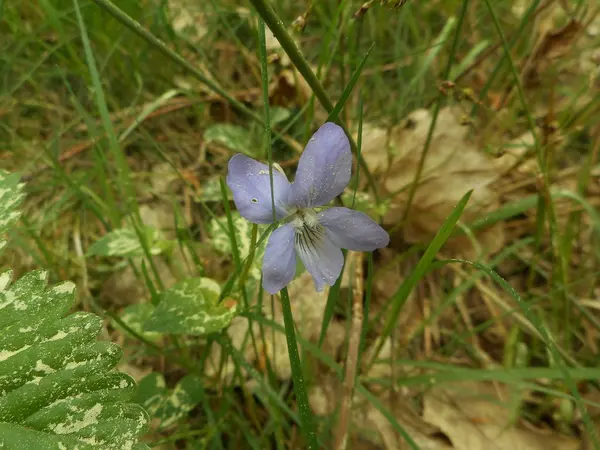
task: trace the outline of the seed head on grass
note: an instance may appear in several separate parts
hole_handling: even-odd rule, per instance
[[[370,251],[387,246],[389,242],[389,234],[364,213],[341,207],[322,208],[343,192],[351,177],[352,156],[348,139],[342,128],[332,123],[324,123],[310,139],[300,159],[294,182],[290,183],[283,171],[273,170],[274,215],[271,194],[271,186],[268,166],[241,154],[234,155],[228,163],[227,183],[233,193],[234,201],[241,215],[252,223],[263,224],[273,223],[273,217],[282,224],[270,235],[263,259],[263,287],[268,293],[275,294],[291,282],[296,272],[296,256],[298,255],[307,270],[312,276],[316,291],[321,292],[325,284],[332,286],[340,275],[343,265],[342,248],[357,251]]]

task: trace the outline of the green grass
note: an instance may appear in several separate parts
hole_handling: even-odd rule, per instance
[[[544,68],[537,85],[524,78],[523,70],[540,41],[539,29],[558,29],[573,18],[586,23],[594,3],[569,1],[570,11],[530,1],[521,17],[512,12],[517,1],[442,0],[438,2],[373,2],[361,17],[354,16],[363,2],[340,1],[304,2],[253,0],[243,3],[221,0],[200,3],[177,1],[40,0],[36,2],[0,2],[0,166],[23,174],[29,193],[22,221],[7,257],[20,272],[36,265],[49,269],[52,280],[74,279],[84,294],[80,306],[105,313],[111,337],[127,340],[126,364],[161,371],[171,387],[187,373],[206,379],[199,404],[173,430],[149,433],[147,443],[210,449],[249,448],[330,448],[337,424],[339,400],[332,401],[327,418],[316,417],[308,402],[314,389],[330,378],[342,384],[348,335],[333,353],[326,334],[336,324],[348,331],[351,319],[347,302],[357,286],[340,281],[329,292],[321,320],[309,341],[304,337],[305,325],[291,320],[298,303],[312,301],[287,294],[272,299],[261,291],[259,253],[272,228],[250,227],[248,237],[236,227],[234,206],[223,182],[229,157],[241,148],[251,156],[281,165],[291,177],[300,151],[317,126],[330,119],[347,128],[360,175],[350,187],[354,204],[364,192],[377,209],[405,195],[404,218],[389,228],[395,231],[392,248],[364,257],[364,314],[355,394],[380,413],[412,449],[420,448],[380,390],[394,387],[418,413],[422,396],[431,388],[462,381],[506,383],[519,398],[509,404],[515,417],[575,438],[586,435],[593,448],[599,448],[593,397],[600,374],[595,338],[600,322],[593,300],[597,297],[600,251],[598,172],[598,81],[582,69],[581,49],[597,49],[600,37],[583,33]],[[532,130],[535,142],[522,159],[532,171],[511,170],[497,181],[499,200],[490,211],[466,222],[460,217],[474,207],[466,194],[435,234],[416,242],[405,242],[401,226],[411,217],[425,159],[431,156],[439,111],[452,106],[468,125],[474,145],[492,158],[511,151],[509,141]],[[154,300],[171,280],[206,275],[222,285],[221,301],[236,301],[242,318],[250,325],[236,344],[225,331],[204,337],[164,337],[155,343],[122,321],[123,307]],[[408,185],[399,193],[384,192],[382,175],[366,164],[363,125],[375,124],[390,131],[408,128],[407,114],[426,107],[433,117]],[[135,229],[142,248],[141,256],[129,259],[85,257],[86,248],[110,231],[127,226]],[[169,231],[178,248],[155,257],[143,229],[149,211],[168,205],[173,212],[161,226]],[[143,288],[145,299],[107,290],[108,281],[126,269],[134,275],[130,285]],[[505,247],[490,256],[479,238],[489,226],[504,227]],[[291,373],[282,378],[272,347],[285,341]],[[475,240],[476,255],[467,262],[452,243],[458,238]],[[210,142],[204,137],[224,123],[235,133]],[[369,376],[369,367],[386,365],[392,377]],[[302,31],[290,24],[305,12],[306,23]],[[263,23],[282,44],[274,51]],[[387,340],[395,343],[390,354],[377,358]],[[275,321],[266,313],[280,307],[283,320]],[[392,267],[397,272],[381,285],[381,274]],[[229,253],[218,250],[220,238],[231,248]],[[182,15],[188,14],[191,26],[181,27]],[[305,78],[307,88],[292,80]],[[209,359],[217,347],[221,357]]]

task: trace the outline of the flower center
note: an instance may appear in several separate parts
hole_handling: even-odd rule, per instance
[[[292,216],[290,223],[295,229],[295,246],[303,250],[308,251],[316,247],[325,233],[325,228],[319,224],[315,211],[311,208],[303,208],[297,210]]]

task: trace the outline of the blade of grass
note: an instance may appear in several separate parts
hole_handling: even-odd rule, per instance
[[[81,13],[78,0],[73,0],[74,7],[84,49],[84,53],[96,99],[96,103],[107,138],[109,151],[113,156],[116,167],[116,182],[121,196],[125,199],[126,212],[131,214],[131,222],[159,287],[163,288],[162,279],[150,252],[147,234],[143,228],[136,195],[132,185],[130,171],[125,156],[120,147],[118,138],[112,123],[103,87],[92,50],[86,26]]]
[[[401,223],[405,222],[410,212],[411,205],[418,187],[423,170],[426,158],[430,148],[437,120],[442,104],[443,94],[440,92],[435,103],[431,122],[426,140],[422,151],[414,178],[409,190],[407,202]],[[452,67],[457,50],[462,27],[469,3],[469,0],[463,0],[462,7],[459,17],[447,65],[443,77],[444,80],[449,79]]]
[[[563,377],[563,380],[571,392],[575,403],[581,414],[586,430],[597,448],[600,447],[598,443],[598,435],[572,375],[571,371],[566,365],[561,354],[550,333],[545,326],[540,318],[531,309],[528,303],[524,301],[515,289],[499,275],[493,270],[482,264],[472,261],[457,259],[453,259],[446,262],[457,262],[471,265],[484,272],[500,285],[517,303],[530,323],[536,328],[552,356],[552,357]],[[599,369],[591,369],[598,371],[596,378],[600,373]]]
[[[329,114],[327,120],[329,122],[337,122],[339,114],[353,90],[356,83],[360,77],[360,76],[368,58],[375,44],[372,43],[360,63],[356,69],[353,73],[351,78],[348,83],[345,87],[339,99],[333,109]],[[360,144],[357,143],[357,155],[359,152]]]
[[[269,169],[269,178],[271,197],[272,215],[273,223],[277,223],[275,204],[275,200],[273,170],[272,139],[270,113],[269,90],[269,79],[267,55],[265,27],[263,20],[259,18],[258,23],[258,38],[259,58],[261,66],[261,77],[264,113],[265,135],[265,141],[266,151]],[[277,413],[274,418],[277,423],[276,436],[276,440],[279,441],[283,434],[281,423],[281,419]],[[261,338],[263,338],[263,345],[266,349],[267,344],[264,340],[264,333],[261,333]],[[296,390],[296,385],[294,382],[294,390]],[[295,394],[298,398],[298,393]],[[260,298],[262,301],[262,294]]]
[[[395,430],[404,440],[412,450],[420,450],[420,448],[407,432],[398,422],[394,416],[394,414],[386,408],[379,398],[378,398],[360,383],[357,383],[355,388],[357,393],[361,394],[364,397],[386,418]]]
[[[548,221],[552,251],[559,263],[555,265],[558,270],[558,277],[563,286],[567,286],[566,273],[567,262],[564,257],[564,252],[557,251],[556,246],[552,243],[557,235],[557,221],[551,196],[549,191],[550,187],[546,158],[536,133],[536,126],[526,99],[515,64],[510,54],[509,46],[497,16],[489,0],[484,1],[498,35],[501,39],[514,81],[520,102],[526,116],[530,130],[533,136],[538,164],[542,179],[541,189],[548,215]],[[535,320],[534,325],[543,327],[538,330],[546,341],[546,342],[556,363],[565,370],[566,384],[572,392],[586,428],[596,446],[600,448],[600,443],[593,423],[577,389],[576,385],[568,375],[563,359],[542,323],[537,317],[528,312]],[[567,293],[563,291],[562,299],[566,301]]]
[[[432,64],[444,47],[443,45],[446,41],[456,22],[456,18],[450,17],[446,22],[441,32],[427,53],[422,65],[420,66],[418,71],[409,82],[403,91],[399,101],[400,104],[406,104],[406,96],[412,93],[419,82],[423,80],[427,72],[430,68]],[[461,19],[459,22],[457,31],[455,35],[454,42],[457,42],[457,37],[459,34],[463,15],[461,14]],[[444,80],[450,79],[450,70],[447,68]],[[447,66],[451,68],[453,61],[453,57],[452,55]],[[456,49],[453,47],[451,55],[455,53]]]
[[[335,308],[339,297],[342,279],[342,275],[340,275],[334,284],[330,289],[328,293],[328,296],[324,311],[318,343],[319,347],[322,347],[326,336],[327,330],[335,312]],[[344,274],[347,252],[344,248],[342,251],[343,255],[344,265],[341,270],[341,274]]]
[[[335,306],[339,297],[342,276],[340,276],[330,290],[328,294],[328,298],[326,304],[319,339],[319,347],[321,347],[325,339],[328,327],[333,317],[335,310]],[[358,67],[348,85],[344,90],[344,93],[334,108],[335,115],[331,114],[328,120],[335,121],[345,101],[351,93],[353,86],[356,82],[364,64],[373,45],[372,45],[363,59],[360,66]],[[359,124],[357,150],[357,155],[361,155],[362,139],[362,121],[363,105],[361,98],[359,109]],[[356,192],[358,188],[359,166],[358,167],[354,185],[354,189],[352,205],[352,209],[354,209],[356,197]],[[346,262],[347,251],[342,249],[344,260]],[[344,266],[341,273],[344,274]]]
[[[168,57],[183,67],[191,73],[200,81],[216,93],[224,98],[233,106],[240,111],[262,123],[262,118],[231,96],[223,89],[207,77],[184,58],[172,50],[163,42],[146,29],[109,0],[92,0],[99,6],[106,11],[117,20],[136,34],[145,40]]]
[[[455,207],[452,212],[442,225],[429,245],[419,262],[410,275],[404,281],[390,300],[391,309],[375,348],[373,355],[367,367],[371,367],[378,355],[385,341],[392,331],[399,316],[400,312],[410,293],[419,281],[428,270],[438,252],[451,234],[453,229],[460,217],[473,191],[468,191]]]
[[[474,102],[470,114],[472,118],[477,111],[478,107],[483,103],[491,86],[496,78],[501,72],[502,67],[507,57],[506,50],[496,64],[490,76],[483,87],[479,95],[479,102]],[[531,22],[531,17],[534,13],[542,0],[534,0],[524,14],[521,21],[518,29],[512,34],[512,38],[508,46],[510,51],[516,44],[527,27]]]
[[[323,86],[298,48],[282,22],[273,9],[265,0],[250,0],[256,10],[279,42],[294,65],[302,75],[321,104],[328,113],[334,110],[334,105]],[[375,198],[378,203],[379,198],[375,182],[369,171],[367,164],[361,156],[358,160],[364,171]],[[341,125],[349,139],[352,151],[357,155],[357,146],[350,132],[344,123],[340,121],[340,127]],[[105,0],[93,0],[96,1],[107,1]]]
[[[316,436],[312,411],[309,404],[302,366],[300,359],[296,338],[295,329],[287,287],[281,291],[281,302],[289,356],[293,382],[294,390],[298,404],[299,415],[302,425],[302,432],[306,437],[307,441],[306,445],[309,450],[317,450],[320,448]]]

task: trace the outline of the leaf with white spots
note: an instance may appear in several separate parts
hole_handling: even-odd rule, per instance
[[[181,379],[173,389],[169,390],[166,386],[164,378],[160,373],[153,372],[140,381],[136,401],[148,411],[151,416],[152,422],[157,424],[157,430],[162,430],[168,428],[187,416],[190,411],[202,400],[203,391],[202,386],[202,380],[198,377],[194,375],[188,375]]]
[[[69,281],[46,289],[47,272],[33,270],[11,285],[10,278],[2,282],[4,289],[0,291],[0,448],[133,448],[147,427],[148,419],[146,412],[136,404],[128,403],[134,393],[135,383],[129,376],[111,371],[119,361],[122,352],[118,345],[108,342],[97,342],[96,338],[103,321],[94,314],[79,312],[63,317],[74,304],[75,285]]]
[[[252,137],[248,130],[239,126],[230,124],[215,124],[206,129],[204,133],[204,139],[206,143],[216,142],[232,150],[244,153],[248,153],[249,143],[252,142]]]
[[[149,320],[145,323],[145,330],[175,334],[202,335],[218,331],[228,326],[232,319],[236,314],[236,305],[227,304],[223,302],[219,303],[220,286],[214,281],[208,278],[191,278],[177,284],[160,294],[160,301]]]
[[[24,197],[23,189],[25,184],[20,183],[20,178],[18,174],[12,174],[0,169],[0,242],[2,239],[2,235],[7,232],[10,226],[20,217],[21,213],[18,208]]]
[[[75,285],[69,281],[47,288],[48,273],[44,271],[31,271],[12,283],[12,271],[0,272],[0,448],[15,450],[42,449],[148,449],[147,445],[138,443],[138,438],[147,430],[148,416],[141,406],[130,402],[136,388],[133,378],[113,370],[123,353],[118,345],[108,342],[97,342],[96,337],[102,326],[102,320],[96,315],[84,312],[67,315],[75,302]],[[0,170],[0,238],[19,216],[18,206],[23,196],[19,177]],[[2,240],[0,249],[6,244]]]
[[[143,256],[144,252],[142,244],[135,230],[130,228],[115,229],[101,238],[91,245],[87,252],[88,256],[123,257],[130,257]],[[152,255],[157,255],[173,246],[172,242],[164,239],[160,231],[146,226],[143,230],[147,244]]]
[[[146,339],[153,342],[158,342],[162,337],[162,333],[144,331],[144,324],[150,319],[155,308],[151,303],[137,303],[127,306],[120,315],[121,320],[131,329]]]
[[[225,255],[232,255],[231,241],[228,226],[227,218],[224,216],[210,220],[208,230],[211,237],[211,243],[217,251]],[[236,243],[240,253],[240,257],[244,260],[249,254],[251,248],[252,238],[252,224],[240,216],[239,212],[232,212],[232,217]],[[261,279],[261,264],[266,246],[267,240],[266,238],[255,250],[253,262],[248,274],[250,278],[257,280]],[[257,244],[261,235],[268,227],[264,225],[259,225],[257,233]]]

